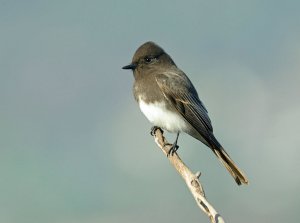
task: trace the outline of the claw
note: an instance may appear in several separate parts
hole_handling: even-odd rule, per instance
[[[160,129],[162,132],[163,134],[163,130],[159,127],[157,126],[153,126],[151,129],[150,133],[153,137],[154,136],[157,129]]]
[[[175,152],[179,149],[179,146],[174,143],[170,149],[167,154],[167,157],[171,156],[169,155],[173,156]]]
[[[179,145],[178,147],[177,143],[179,135],[179,133],[178,131],[175,142],[173,143],[171,148],[170,149],[167,154],[167,156],[168,158],[171,154],[173,156],[175,152],[179,149]]]

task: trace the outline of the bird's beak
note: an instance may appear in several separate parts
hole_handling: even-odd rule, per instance
[[[126,66],[122,67],[122,69],[129,69],[134,70],[137,66],[137,65],[133,63],[131,64],[130,64]]]

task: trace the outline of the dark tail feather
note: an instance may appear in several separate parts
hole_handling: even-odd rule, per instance
[[[244,173],[240,170],[234,162],[229,156],[224,149],[220,146],[219,148],[213,147],[215,148],[212,148],[213,151],[221,162],[226,168],[235,180],[238,185],[244,184],[248,184],[248,180]]]

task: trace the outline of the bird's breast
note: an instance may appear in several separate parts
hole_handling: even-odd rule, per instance
[[[156,126],[160,127],[170,132],[186,131],[187,127],[187,125],[185,119],[178,113],[174,110],[172,110],[168,109],[165,102],[163,101],[159,102],[157,101],[153,103],[147,103],[143,100],[141,98],[137,101],[139,102],[139,106],[142,112],[147,118],[150,122]]]

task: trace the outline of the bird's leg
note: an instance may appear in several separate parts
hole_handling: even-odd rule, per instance
[[[151,134],[153,137],[155,135],[155,131],[158,129],[160,129],[163,134],[163,130],[159,127],[157,126],[153,126],[151,129],[150,135]]]
[[[168,156],[172,155],[173,156],[175,152],[179,149],[179,145],[178,147],[177,143],[179,135],[179,132],[177,132],[176,140],[175,141],[172,145],[172,146],[168,152],[167,155]]]

